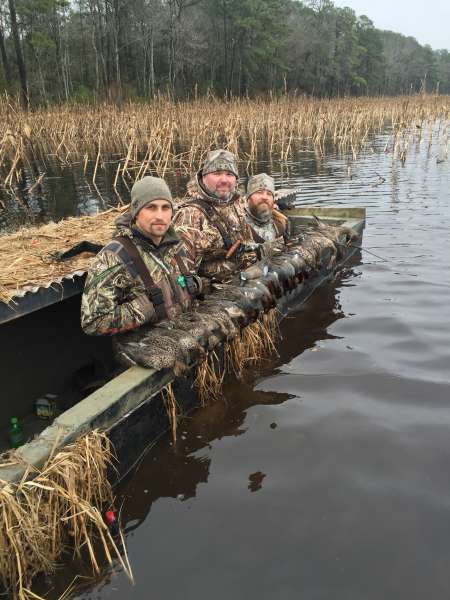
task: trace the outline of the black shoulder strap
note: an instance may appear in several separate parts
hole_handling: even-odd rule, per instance
[[[219,214],[212,205],[200,198],[196,197],[191,200],[187,203],[183,204],[180,208],[186,206],[195,206],[204,213],[207,218],[218,230],[222,238],[225,250],[229,250],[233,244],[233,242],[231,238],[228,234],[226,225],[223,220]]]
[[[188,268],[184,260],[186,253],[183,246],[181,244],[175,253],[174,258],[178,266],[180,272],[183,276],[185,280],[186,284],[186,288],[190,296],[196,296],[198,292],[197,291],[197,287],[194,280],[193,274]]]
[[[118,255],[133,277],[139,276],[142,280],[148,293],[149,298],[153,305],[156,313],[159,319],[163,319],[167,317],[167,313],[165,307],[163,294],[161,288],[156,285],[148,269],[135,245],[130,238],[123,236],[117,236],[104,248]]]
[[[254,242],[260,244],[265,242],[264,238],[258,235],[258,233],[249,225],[250,227],[253,239]]]

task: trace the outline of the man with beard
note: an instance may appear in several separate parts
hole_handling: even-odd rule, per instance
[[[247,222],[251,228],[254,242],[259,243],[279,241],[281,245],[289,234],[289,221],[282,213],[275,209],[275,204],[274,200],[275,192],[274,179],[265,173],[251,176],[247,185],[247,199],[246,218]]]
[[[233,273],[245,267],[255,256],[255,247],[251,230],[246,220],[245,201],[237,191],[238,173],[235,157],[229,151],[218,149],[208,153],[202,168],[198,171],[195,181],[188,188],[190,198],[180,206],[174,220],[175,229],[185,242],[189,257],[202,277],[224,281],[230,278]]]
[[[166,318],[170,319],[191,308],[193,298],[200,292],[200,280],[191,272],[183,243],[177,236],[171,224],[173,213],[172,195],[164,180],[147,176],[132,186],[130,209],[116,221],[116,229],[114,237],[93,260],[86,280],[81,307],[81,322],[83,330],[90,335],[111,335],[135,329],[146,323],[154,323]]]

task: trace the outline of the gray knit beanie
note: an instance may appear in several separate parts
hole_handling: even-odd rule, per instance
[[[208,152],[202,168],[202,175],[217,171],[227,171],[232,173],[238,178],[239,176],[235,156],[229,151],[222,149],[218,149]]]
[[[275,191],[274,179],[270,176],[265,173],[260,173],[249,178],[247,186],[247,199],[255,192],[265,190],[270,191],[274,197]]]
[[[134,184],[131,190],[131,199],[130,210],[133,220],[134,220],[141,209],[155,200],[166,200],[173,206],[173,199],[169,187],[163,179],[150,176],[146,176]]]

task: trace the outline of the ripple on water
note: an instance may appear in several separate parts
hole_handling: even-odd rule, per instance
[[[422,140],[403,165],[385,150],[389,139],[381,134],[372,140],[372,149],[354,161],[335,155],[317,156],[306,152],[273,173],[279,187],[301,188],[297,200],[304,204],[367,206],[367,220],[363,244],[388,262],[363,252],[357,275],[318,290],[302,310],[284,322],[280,357],[254,374],[255,385],[245,381],[227,388],[227,403],[197,411],[185,424],[186,442],[175,450],[163,442],[157,455],[150,453],[124,491],[124,522],[141,523],[127,539],[137,583],[133,589],[120,576],[111,583],[95,585],[80,597],[125,598],[169,600],[180,595],[186,598],[282,600],[382,600],[445,598],[450,596],[450,357],[449,268],[450,170],[447,162],[436,165],[437,146],[430,154]],[[262,163],[257,169],[270,171],[273,165]]]

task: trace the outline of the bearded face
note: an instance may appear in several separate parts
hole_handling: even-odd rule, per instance
[[[253,193],[248,199],[248,208],[251,214],[261,221],[265,222],[269,221],[272,215],[274,204],[274,199],[273,195],[270,191],[266,190],[260,190]]]

